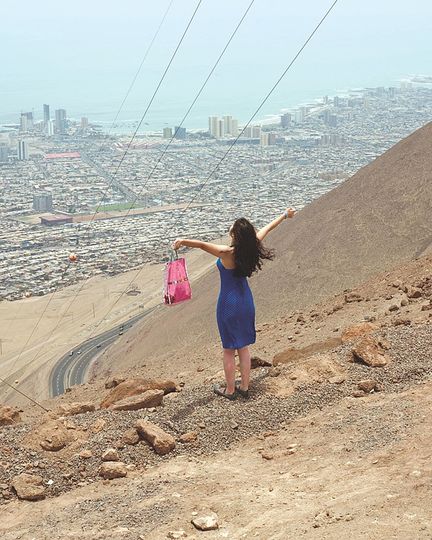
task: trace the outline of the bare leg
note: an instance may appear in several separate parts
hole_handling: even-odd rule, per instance
[[[226,393],[231,394],[235,392],[235,349],[223,349],[223,362],[225,375],[226,385]]]
[[[248,345],[238,350],[240,365],[241,378],[241,382],[240,386],[241,390],[248,390],[249,386],[251,365],[251,357]]]

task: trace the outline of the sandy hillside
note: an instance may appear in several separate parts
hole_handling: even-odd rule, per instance
[[[17,387],[37,398],[44,399],[48,397],[48,377],[53,364],[64,354],[92,335],[96,335],[134,316],[145,309],[161,304],[163,265],[148,265],[139,270],[134,270],[112,278],[96,277],[58,291],[50,301],[51,295],[29,298],[14,302],[0,301],[0,335],[2,350],[0,365],[3,378],[14,384],[18,380]],[[207,270],[212,261],[209,255],[197,253],[188,258],[191,279],[195,279]],[[15,403],[22,403],[21,397],[7,389],[4,385],[0,385],[0,400]],[[131,296],[124,294],[112,310],[111,308],[130,283],[136,284],[140,294]],[[37,327],[38,320],[48,304],[47,308]],[[21,355],[22,349],[30,336],[30,340]]]
[[[385,270],[426,252],[432,245],[432,221],[429,216],[432,205],[432,163],[430,156],[432,145],[432,122],[403,140],[341,185],[304,208],[294,219],[282,224],[269,238],[268,245],[276,248],[277,256],[275,261],[266,264],[264,270],[251,280],[257,307],[258,322],[270,322],[292,309],[302,309],[332,294],[354,286],[374,273]],[[162,310],[135,328],[102,356],[98,366],[100,370],[112,369],[120,357],[124,367],[139,366],[154,357],[166,363],[179,354],[186,357],[207,343],[218,343],[215,310],[219,281],[218,271],[214,269],[193,285],[193,301],[170,309]],[[204,356],[209,354],[209,349],[204,349]],[[290,201],[281,201],[281,209],[285,203]]]
[[[47,414],[26,406],[21,423],[1,428],[0,449],[0,534],[6,540],[58,540],[66,538],[117,539],[217,538],[274,540],[290,538],[321,539],[430,539],[432,530],[431,491],[432,469],[430,463],[432,403],[432,256],[426,256],[369,280],[346,294],[329,298],[307,310],[288,313],[276,323],[260,327],[261,340],[275,366],[254,369],[251,399],[228,402],[211,394],[211,382],[222,378],[218,365],[202,365],[194,378],[176,379],[179,391],[166,394],[161,407],[131,411],[99,410],[65,417],[57,411],[60,405],[85,400],[97,405],[111,391],[99,383],[75,387],[62,398],[44,402],[53,411]],[[141,419],[148,419],[176,441],[176,449],[161,457],[145,441],[125,439]],[[37,502],[19,501],[11,485],[15,476],[23,472],[42,477],[46,499]],[[356,360],[352,351],[364,337],[375,340],[386,359],[386,365],[374,368]],[[103,481],[99,475],[102,454],[110,447],[115,448],[127,471],[127,477]],[[201,533],[191,523],[192,518],[216,512],[219,529]],[[43,450],[41,444],[52,446],[64,435],[66,446],[56,451]]]

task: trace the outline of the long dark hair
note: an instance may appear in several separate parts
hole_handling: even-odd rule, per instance
[[[235,267],[234,274],[238,277],[250,277],[252,273],[261,269],[263,260],[271,260],[275,257],[273,250],[266,249],[258,238],[254,227],[250,221],[245,218],[239,218],[234,223],[230,232],[232,239],[232,246],[234,249],[234,255]]]

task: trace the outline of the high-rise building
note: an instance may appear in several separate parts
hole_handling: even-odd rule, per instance
[[[53,209],[52,198],[52,194],[47,192],[42,193],[33,194],[33,210],[40,212],[51,212]]]
[[[253,130],[252,126],[248,126],[244,129],[243,136],[247,138],[252,138],[253,136]]]
[[[238,120],[233,118],[231,122],[231,134],[233,137],[237,137],[239,132],[238,124]]]
[[[24,112],[26,113],[21,113],[20,122],[20,131],[24,132],[31,131],[32,131],[34,126],[33,123],[33,113],[31,112]]]
[[[224,133],[227,135],[232,135],[232,123],[233,119],[232,116],[228,115],[224,115],[226,116],[223,116],[224,128]]]
[[[218,121],[218,127],[219,137],[224,137],[225,133],[225,127],[223,118],[219,118]]]
[[[89,125],[89,121],[87,117],[82,117],[81,120],[81,127],[83,130],[87,129]]]
[[[29,159],[29,155],[28,146],[27,142],[23,140],[19,140],[18,143],[17,150],[18,160],[27,160]]]
[[[56,132],[62,134],[66,133],[66,110],[64,109],[59,109],[55,111],[55,124]]]
[[[220,129],[219,118],[216,116],[212,116],[210,117],[209,118],[209,132],[212,137],[216,138],[220,138]]]
[[[261,146],[268,146],[269,142],[269,133],[265,132],[262,132],[260,136],[260,142]]]
[[[260,135],[260,142],[261,146],[267,146],[276,144],[276,133],[262,132]]]
[[[174,131],[174,138],[182,140],[185,140],[186,138],[186,128],[178,126],[175,126]]]
[[[44,104],[43,107],[44,123],[47,124],[50,120],[50,108],[48,104]]]
[[[166,139],[171,139],[172,137],[172,129],[173,128],[167,127],[163,129],[163,138]]]
[[[48,136],[53,136],[54,132],[54,122],[53,120],[49,120],[45,125],[45,134]]]
[[[290,125],[292,120],[292,116],[290,113],[286,113],[281,116],[281,127],[284,128],[288,128]]]
[[[252,138],[260,138],[261,134],[261,127],[259,126],[253,126],[252,129]]]
[[[304,107],[302,107],[294,111],[294,121],[296,124],[300,124],[304,122],[305,118],[305,112],[306,108]]]
[[[0,163],[4,163],[8,162],[9,154],[9,146],[5,143],[0,143]]]

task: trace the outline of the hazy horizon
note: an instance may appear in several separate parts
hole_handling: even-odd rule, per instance
[[[42,104],[49,103],[52,110],[65,107],[70,117],[87,116],[93,121],[112,121],[170,0],[157,3],[126,0],[120,5],[112,1],[90,3],[76,0],[73,10],[59,10],[58,2],[43,0],[36,4],[25,2],[18,5],[7,0],[3,12],[2,49],[10,53],[3,58],[0,94],[0,122],[18,121],[20,111],[34,110],[37,118],[42,118]],[[397,84],[398,79],[414,74],[430,74],[432,4],[423,0],[412,1],[407,12],[406,3],[385,1],[378,3],[367,0],[360,7],[352,0],[340,1],[261,112],[260,118],[309,99],[348,88]],[[204,127],[209,114],[232,114],[242,120],[247,119],[286,66],[331,2],[306,0],[299,5],[288,6],[281,0],[266,2],[256,0],[243,24],[185,124],[189,127]],[[180,120],[250,1],[209,3],[204,0],[147,117],[147,129],[158,128],[165,123],[173,125]],[[197,3],[191,0],[175,0],[119,119],[135,119],[141,115]]]

